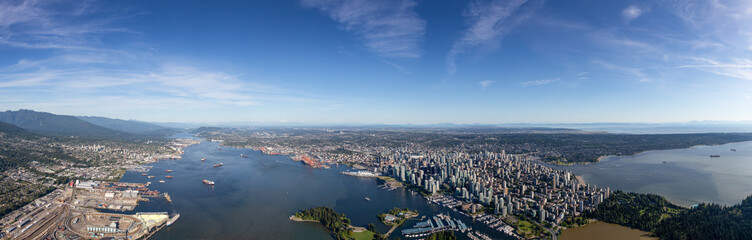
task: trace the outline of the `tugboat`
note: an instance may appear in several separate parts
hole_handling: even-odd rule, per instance
[[[208,179],[204,179],[201,181],[205,184],[213,186],[215,183],[214,181],[206,180]]]
[[[217,168],[215,167],[219,167],[223,166],[223,163],[220,163],[212,166],[214,167]]]

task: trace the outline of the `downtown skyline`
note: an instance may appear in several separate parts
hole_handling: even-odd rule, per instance
[[[0,1],[0,110],[30,109],[68,115],[99,116],[157,122],[281,122],[314,123],[411,124],[455,123],[460,124],[636,122],[752,121],[752,80],[752,24],[752,3],[741,1],[629,1],[617,2],[587,1],[565,2],[543,1],[343,1],[305,0],[301,1],[243,1],[221,4],[196,1],[148,2]]]

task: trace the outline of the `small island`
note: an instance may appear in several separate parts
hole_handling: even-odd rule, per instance
[[[318,222],[325,226],[332,234],[335,239],[340,240],[361,240],[382,239],[380,235],[370,230],[368,230],[362,227],[357,227],[350,225],[350,220],[343,214],[339,213],[328,207],[317,207],[315,208],[307,209],[296,213],[289,218],[293,221],[310,222]]]

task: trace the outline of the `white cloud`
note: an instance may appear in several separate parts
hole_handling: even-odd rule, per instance
[[[645,11],[645,10],[635,5],[631,5],[623,10],[622,12],[622,16],[628,23],[642,15]]]
[[[554,79],[536,80],[528,81],[520,83],[523,87],[539,86],[546,85],[557,82],[561,79],[556,78],[558,79]]]
[[[480,46],[484,46],[490,51],[495,51],[506,34],[508,32],[517,25],[525,20],[530,16],[529,12],[519,11],[521,7],[528,0],[514,0],[510,1],[479,1],[471,2],[465,10],[463,14],[466,19],[469,23],[469,28],[465,30],[460,38],[455,41],[447,56],[447,70],[450,75],[456,73],[456,62],[458,55],[462,54],[471,49]]]
[[[495,82],[496,81],[485,80],[487,81],[481,81],[477,83],[480,85],[481,85],[482,89],[485,89]]]
[[[87,2],[73,2],[62,8],[60,2],[28,0],[20,1],[0,1],[0,45],[22,48],[39,49],[56,49],[86,51],[96,51],[100,42],[99,35],[103,33],[120,32],[131,32],[127,29],[110,26],[116,21],[128,17],[128,15],[118,14],[93,14]],[[79,21],[85,16],[85,22]],[[100,17],[104,15],[108,17]]]
[[[331,18],[339,23],[343,30],[357,34],[363,40],[366,47],[371,51],[385,57],[412,58],[420,57],[420,46],[425,31],[426,23],[414,10],[417,3],[411,0],[392,0],[374,1],[358,0],[354,1],[342,0],[302,0],[303,6],[315,8],[325,13]]]
[[[734,78],[752,81],[752,60],[748,59],[743,59],[735,58],[730,60],[730,62],[718,62],[720,61],[704,58],[694,58],[694,64],[682,65],[677,68],[690,68],[697,69],[708,72],[723,76],[733,77]]]

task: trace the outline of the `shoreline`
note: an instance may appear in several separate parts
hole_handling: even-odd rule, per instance
[[[292,215],[288,218],[292,221],[299,222],[311,222],[320,223],[319,221],[313,220],[305,220],[298,217],[294,215]]]
[[[738,142],[731,142],[720,144],[710,145],[702,144],[698,145],[694,145],[684,148],[659,149],[643,151],[628,155],[607,155],[599,156],[594,163],[600,163],[602,159],[610,157],[630,157],[656,151],[660,151],[681,150],[692,149],[700,147],[710,147],[726,145],[731,144],[741,143],[748,142],[752,142],[752,141],[740,141]],[[576,164],[582,164],[584,165],[591,164],[594,162],[584,162],[582,163],[573,163]]]

